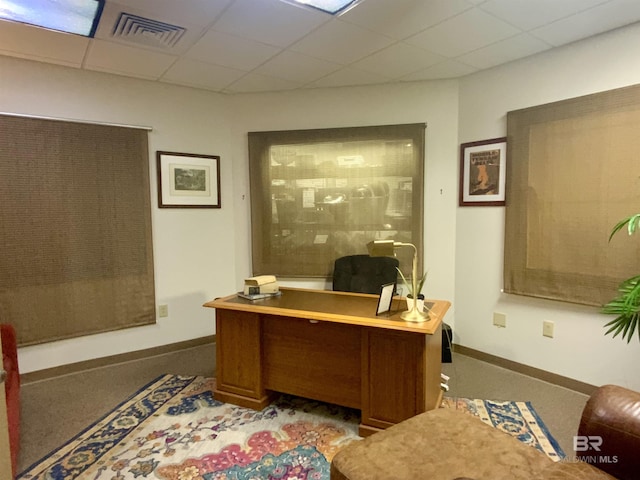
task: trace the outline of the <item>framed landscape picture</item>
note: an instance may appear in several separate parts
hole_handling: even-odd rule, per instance
[[[158,208],[221,208],[220,181],[220,156],[158,151],[157,156],[158,190]]]
[[[506,162],[506,138],[492,139],[461,144],[460,157],[460,177],[459,206],[505,206]]]

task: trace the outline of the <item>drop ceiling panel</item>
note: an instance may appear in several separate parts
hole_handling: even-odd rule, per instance
[[[89,43],[89,39],[78,35],[66,34],[18,23],[6,21],[0,21],[0,54],[44,62],[76,67],[80,67]]]
[[[554,46],[558,46],[630,24],[640,20],[640,1],[634,0],[613,0],[593,8],[534,30],[531,33],[546,42]]]
[[[380,73],[389,78],[396,79],[446,60],[442,57],[414,46],[402,43],[398,43],[377,52],[351,65],[358,69],[374,73]],[[383,70],[380,66],[384,66]]]
[[[256,69],[257,73],[279,78],[285,78],[303,84],[311,82],[332,73],[341,68],[338,64],[315,58],[295,52],[289,51],[284,51]]]
[[[415,45],[449,58],[453,58],[520,33],[516,28],[478,9],[465,11],[452,19],[447,20],[408,39],[407,43]]]
[[[415,34],[471,8],[470,4],[465,0],[366,0],[355,8],[348,11],[340,17],[341,20],[358,25],[397,39],[403,39]]]
[[[390,79],[382,75],[367,72],[349,67],[345,67],[315,82],[309,86],[318,87],[335,87],[346,86],[367,85],[387,83],[391,80]]]
[[[606,2],[608,0],[537,0],[533,1],[529,0],[489,0],[481,5],[481,9],[523,30],[527,31],[583,11],[595,6]]]
[[[338,20],[334,20],[323,25],[303,39],[290,47],[294,51],[340,64],[346,65],[388,46],[395,41],[391,38],[370,31],[361,27]]]
[[[459,57],[456,59],[459,61],[479,69],[484,69],[493,67],[501,64],[532,55],[551,48],[551,46],[529,34],[524,33],[490,45]]]
[[[206,89],[216,91],[221,91],[247,73],[244,71],[210,64],[189,59],[180,59],[175,64],[170,67],[160,80],[164,82]]]
[[[288,46],[331,18],[330,16],[315,10],[291,5],[287,3],[272,0],[268,1],[262,0],[236,0],[220,17],[213,26],[215,30],[224,32],[272,45],[283,47]]]
[[[448,60],[417,72],[415,72],[404,77],[400,80],[407,81],[432,80],[441,79],[454,78],[470,74],[478,70],[477,68],[452,60]]]
[[[214,64],[240,69],[247,71],[257,67],[280,52],[281,48],[240,37],[235,36],[214,30],[210,30],[186,52],[185,57],[192,59]]]
[[[144,50],[142,56],[139,49],[115,43],[94,39],[89,48],[84,66],[88,69],[147,79],[157,79],[177,60],[176,56]]]
[[[302,87],[300,83],[289,81],[255,73],[250,73],[228,87],[227,90],[233,93],[247,93],[269,91],[275,91],[290,90]]]

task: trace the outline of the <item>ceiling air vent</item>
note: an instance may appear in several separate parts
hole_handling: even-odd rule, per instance
[[[176,45],[186,31],[183,27],[177,26],[127,13],[122,12],[119,17],[114,27],[112,35],[116,38],[139,44],[143,44],[148,46],[169,49]]]

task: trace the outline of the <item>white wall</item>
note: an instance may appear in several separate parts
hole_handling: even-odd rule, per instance
[[[65,364],[207,336],[214,333],[214,311],[201,306],[205,301],[228,293],[235,283],[235,248],[230,129],[226,114],[224,97],[207,92],[8,58],[0,56],[0,111],[4,112],[154,127],[149,136],[151,198],[154,247],[156,303],[169,305],[169,318],[158,319],[157,324],[28,347],[19,349],[20,370],[24,373]],[[222,209],[157,209],[156,150],[221,155]]]
[[[247,132],[254,131],[279,130],[414,123],[426,123],[425,233],[424,264],[429,273],[425,291],[434,298],[452,299],[454,288],[454,264],[455,208],[457,204],[457,102],[458,94],[456,81],[440,81],[388,86],[378,86],[311,90],[297,92],[232,96],[231,107],[233,114],[233,153],[238,196],[247,195],[237,209],[238,219],[236,226],[239,250],[250,252],[250,213],[248,181],[248,159]],[[305,281],[281,279],[283,285],[323,288],[331,286],[320,280]],[[250,254],[238,258],[238,279],[251,271]]]
[[[640,375],[636,372],[640,359],[640,346],[635,339],[630,344],[604,335],[603,325],[611,318],[597,313],[597,309],[506,294],[501,294],[504,217],[504,207],[459,207],[457,211],[455,315],[455,342],[465,346],[595,385],[613,383],[640,390]],[[640,40],[640,25],[635,25],[467,77],[460,81],[459,143],[504,136],[506,132],[506,115],[508,111],[640,83],[640,62],[631,45],[637,45]],[[551,339],[542,336],[542,320],[555,321],[555,337]],[[506,313],[508,326],[503,330],[492,325],[493,312]]]

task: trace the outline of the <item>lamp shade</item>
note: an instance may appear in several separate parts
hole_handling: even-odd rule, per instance
[[[367,248],[370,256],[374,257],[385,256],[394,256],[395,247],[398,246],[394,240],[374,240],[367,243]]]

